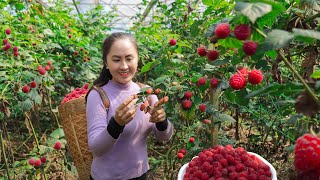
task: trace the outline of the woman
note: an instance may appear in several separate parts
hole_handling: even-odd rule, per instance
[[[155,104],[158,100],[155,95],[150,95],[151,110],[146,114],[138,109],[136,94],[140,91],[140,87],[131,80],[137,72],[138,60],[138,48],[137,43],[131,35],[126,33],[113,33],[103,42],[103,66],[99,78],[95,80],[94,85],[100,86],[107,94],[110,101],[110,107],[107,113],[98,92],[91,90],[87,97],[87,108],[88,144],[90,149],[94,155],[94,157],[91,167],[91,179],[98,180],[114,180],[118,179],[122,180],[133,179],[147,179],[147,172],[149,169],[146,140],[152,130],[159,141],[169,141],[173,133],[173,127],[170,121],[166,119],[166,114],[160,103]]]

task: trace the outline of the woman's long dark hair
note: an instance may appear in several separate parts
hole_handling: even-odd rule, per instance
[[[99,76],[93,83],[94,86],[99,86],[101,87],[108,83],[108,81],[112,79],[112,76],[109,70],[106,66],[107,62],[107,56],[109,53],[112,46],[116,40],[123,39],[127,39],[133,44],[136,49],[136,50],[138,54],[138,45],[135,39],[131,34],[122,32],[118,32],[116,33],[112,33],[109,37],[104,40],[102,47],[102,54],[103,66],[102,68]],[[92,89],[92,87],[87,94],[86,96],[86,100],[89,93]]]

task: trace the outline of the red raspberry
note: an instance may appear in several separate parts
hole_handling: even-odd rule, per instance
[[[211,78],[210,81],[210,87],[212,88],[216,88],[218,86],[219,82],[217,78]]]
[[[46,157],[44,156],[43,155],[40,159],[42,163],[46,163]]]
[[[11,44],[10,43],[6,43],[8,44],[5,44],[4,48],[6,49],[4,49],[5,51],[10,49],[11,48]]]
[[[202,122],[205,124],[211,124],[211,120],[207,119],[204,119]]]
[[[221,164],[222,165],[225,167],[229,166],[228,165],[228,161],[227,160],[223,158],[224,159],[222,159],[219,161]]]
[[[215,29],[215,33],[216,37],[221,38],[219,39],[223,39],[227,37],[228,37],[231,31],[229,25],[230,24],[225,23],[221,23],[217,25]]]
[[[182,159],[184,157],[183,153],[177,153],[177,155],[178,159]]]
[[[3,39],[3,45],[4,45],[8,43],[8,39]]]
[[[38,160],[35,160],[34,165],[36,167],[40,167],[41,166],[41,162],[40,159],[36,159]]]
[[[83,86],[84,89],[88,89],[89,85],[89,83],[85,83]]]
[[[5,28],[5,32],[7,35],[11,34],[11,30],[12,29],[8,28],[6,30]]]
[[[15,51],[17,52],[14,52],[14,56],[17,57],[19,56],[19,52]]]
[[[202,86],[206,84],[206,78],[202,77],[200,78],[199,78],[197,82],[197,86]]]
[[[33,157],[29,159],[28,163],[33,166],[35,162],[34,158]]]
[[[46,74],[46,70],[43,68],[39,69],[38,68],[38,72],[42,75],[45,75]]]
[[[230,87],[234,89],[234,90],[238,90],[243,89],[246,85],[246,81],[245,76],[244,78],[241,74],[237,73],[233,75],[232,75],[229,81],[229,83]]]
[[[206,105],[205,104],[201,104],[199,105],[199,109],[201,112],[205,112],[206,108]]]
[[[214,60],[218,59],[219,55],[219,52],[215,50],[213,50],[209,51],[206,55],[208,60],[212,61],[216,61]]]
[[[61,142],[57,141],[54,145],[54,149],[56,150],[60,150],[62,145]]]
[[[16,45],[14,48],[13,46],[13,51],[16,52],[18,51],[18,47]]]
[[[201,176],[201,179],[204,180],[208,180],[209,178],[209,176],[207,172],[203,172]]]
[[[205,48],[206,47],[200,46],[202,47],[197,48],[197,52],[201,57],[206,56],[207,52]]]
[[[242,163],[238,163],[235,167],[237,172],[240,172],[244,170],[245,168],[245,167]]]
[[[74,55],[78,55],[80,53],[78,51],[74,51]]]
[[[147,94],[152,94],[153,93],[153,89],[152,88],[148,88],[146,91]]]
[[[320,169],[320,138],[311,134],[306,134],[297,139],[294,151],[294,165],[297,172],[300,173],[306,172],[308,171]]]
[[[172,46],[176,45],[176,41],[173,37],[171,40],[170,38],[169,44]]]
[[[248,75],[248,70],[246,68],[242,67],[238,69],[238,72],[244,76],[245,77],[249,76]]]
[[[238,173],[236,172],[233,172],[229,173],[229,179],[232,180],[237,180],[238,178]]]
[[[250,36],[251,32],[250,27],[249,25],[241,24],[239,25],[238,25],[235,27],[234,34],[236,38],[240,40],[244,40],[248,38]]]
[[[186,154],[186,150],[185,149],[181,149],[177,152],[180,153],[182,153],[184,156]]]
[[[205,155],[208,157],[213,157],[214,154],[210,151],[205,151]]]
[[[182,103],[182,107],[185,109],[190,109],[192,105],[192,101],[188,99],[187,100],[183,100]]]
[[[189,99],[192,97],[192,93],[190,91],[186,91],[184,94],[184,98]]]
[[[45,66],[45,70],[48,71],[50,70],[50,66],[46,65],[48,66]]]
[[[28,93],[30,91],[30,87],[27,85],[25,85],[22,89],[22,90],[24,93]]]
[[[263,79],[263,75],[261,71],[256,69],[254,69],[250,71],[248,77],[249,84],[250,83],[254,85],[261,83]]]
[[[162,90],[158,88],[154,90],[154,93],[157,95],[159,95],[161,91]]]
[[[194,137],[190,137],[189,140],[190,143],[194,143],[195,139]]]
[[[254,55],[257,49],[258,44],[255,42],[251,41],[247,41],[243,44],[242,48],[245,54],[249,56]]]

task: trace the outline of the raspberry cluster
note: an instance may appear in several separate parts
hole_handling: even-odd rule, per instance
[[[244,68],[239,69],[237,73],[232,75],[230,79],[229,80],[229,84],[232,89],[237,90],[243,89],[246,86],[247,82],[247,81],[253,85],[256,85],[261,83],[263,79],[263,74],[260,70],[256,69],[252,69],[249,73],[247,69],[243,67]]]
[[[320,138],[311,134],[307,133],[301,137],[296,141],[296,143],[294,151],[294,166],[297,173],[297,179],[319,179],[320,177]]]
[[[247,151],[240,147],[238,148],[234,148],[230,145],[226,145],[225,147],[221,146],[216,146],[212,148],[202,150],[202,152],[198,153],[198,157],[194,158],[189,164],[184,175],[184,180],[194,180],[198,179],[205,180],[217,179],[222,180],[222,179],[237,180],[271,180],[272,174],[269,166],[264,163],[254,155],[248,153]]]
[[[154,90],[153,89],[152,87],[147,87],[149,88],[142,88],[140,92],[136,95],[135,94],[135,98],[139,98],[140,99],[136,102],[142,102],[142,104],[140,106],[140,110],[145,112],[146,114],[149,111],[150,107],[150,105],[147,99],[148,99],[147,95],[148,96],[153,94],[159,96],[162,92],[160,88],[158,88]],[[168,102],[169,98],[168,96],[163,96],[165,97],[159,98],[159,103],[163,104]]]
[[[87,82],[86,84],[84,84],[82,88],[77,88],[75,89],[70,93],[66,95],[61,103],[62,104],[67,102],[71,100],[73,100],[86,95],[88,93],[88,89],[89,85]]]

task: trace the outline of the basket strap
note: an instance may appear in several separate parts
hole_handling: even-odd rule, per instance
[[[106,93],[101,87],[97,86],[93,86],[92,88],[94,89],[99,93],[103,103],[106,110],[107,112],[110,106],[110,103],[108,97]]]

